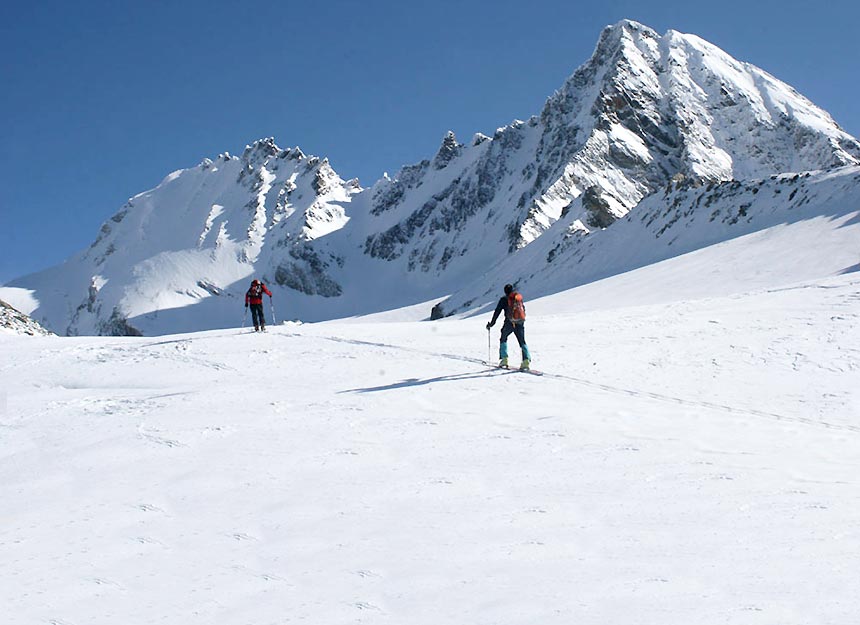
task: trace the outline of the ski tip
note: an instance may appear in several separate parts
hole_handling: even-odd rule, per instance
[[[528,373],[533,375],[542,376],[543,372],[541,371],[529,368],[525,369],[521,368],[516,370],[524,373]]]

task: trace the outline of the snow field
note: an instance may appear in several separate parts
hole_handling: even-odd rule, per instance
[[[333,322],[272,327],[266,335],[233,330],[150,338],[0,338],[0,394],[9,398],[0,418],[0,599],[7,623],[199,623],[495,623],[850,623],[859,610],[855,581],[860,558],[859,280],[849,274],[816,282],[717,298],[569,312],[590,286],[537,301],[530,305],[527,337],[542,378],[487,368],[485,316],[436,322]]]

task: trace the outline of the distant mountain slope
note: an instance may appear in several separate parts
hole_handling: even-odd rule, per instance
[[[474,280],[439,305],[443,314],[466,312],[494,299],[505,282],[515,282],[531,298],[558,292],[620,274],[692,252],[730,244],[745,237],[757,237],[733,248],[735,256],[722,256],[722,266],[697,266],[699,277],[686,273],[675,277],[678,294],[703,296],[702,289],[690,288],[698,280],[707,285],[707,274],[720,274],[721,295],[755,287],[772,287],[860,270],[860,166],[850,166],[829,171],[779,175],[757,180],[673,186],[645,198],[631,213],[611,227],[585,236],[570,222],[558,222],[545,236]],[[734,284],[734,290],[727,290],[727,284]]]
[[[242,295],[252,274],[273,286],[281,317],[316,320],[368,313],[457,295],[444,305],[445,311],[462,310],[482,297],[489,276],[524,275],[522,258],[529,258],[529,274],[542,291],[571,281],[554,275],[577,276],[582,259],[576,250],[611,239],[590,236],[617,228],[612,224],[634,210],[660,211],[663,202],[687,212],[687,196],[663,194],[668,185],[690,190],[734,180],[753,181],[788,172],[824,170],[860,164],[860,143],[839,128],[830,116],[787,85],[697,37],[672,31],[663,35],[627,19],[603,30],[593,56],[548,99],[540,114],[462,143],[449,132],[434,156],[362,189],[356,180],[344,181],[324,159],[305,156],[298,148],[283,151],[270,138],[253,143],[240,158],[225,156],[170,175],[156,188],[135,197],[106,223],[94,244],[59,267],[16,280],[11,285],[32,289],[40,304],[34,315],[62,334],[151,334],[238,325]],[[626,266],[620,258],[649,258],[664,245],[650,233],[641,232],[642,238],[628,240],[616,261],[606,260],[604,267]],[[716,224],[706,234],[699,230],[701,243],[735,235]]]

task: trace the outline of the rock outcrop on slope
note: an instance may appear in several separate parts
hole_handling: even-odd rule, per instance
[[[52,334],[38,323],[28,316],[12,307],[12,306],[0,299],[0,331],[13,334],[36,336],[47,336]]]

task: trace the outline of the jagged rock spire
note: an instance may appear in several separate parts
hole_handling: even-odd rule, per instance
[[[461,153],[462,145],[457,142],[454,132],[449,130],[446,134],[438,151],[432,162],[433,168],[437,170],[444,168],[455,158]]]

